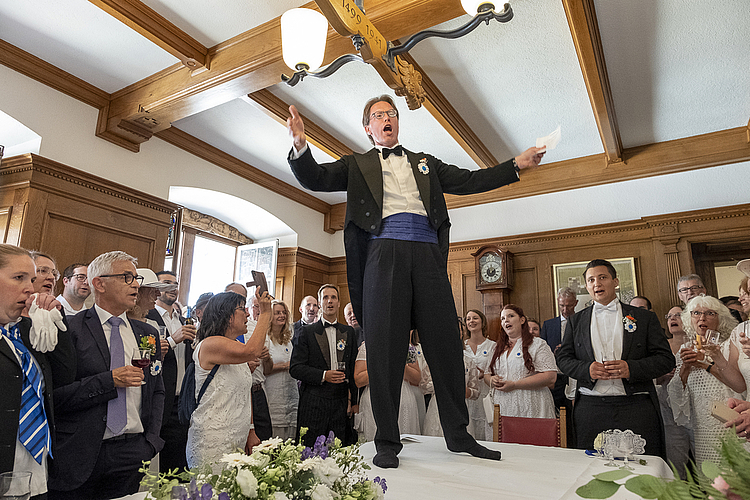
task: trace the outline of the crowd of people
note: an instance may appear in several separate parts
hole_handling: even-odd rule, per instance
[[[349,303],[343,310],[347,324],[339,323],[339,287],[323,284],[317,296],[305,296],[299,307],[301,319],[293,324],[290,306],[266,293],[250,295],[244,285],[231,282],[222,293],[204,293],[188,312],[177,301],[179,286],[175,273],[136,267],[136,259],[123,252],[108,252],[87,263],[73,263],[62,272],[62,294],[53,296],[59,273],[53,256],[0,244],[0,370],[4,379],[3,414],[11,416],[0,423],[0,471],[31,471],[33,496],[41,498],[114,498],[138,491],[143,461],[153,461],[163,471],[186,467],[218,467],[221,454],[240,448],[248,452],[265,438],[299,438],[310,447],[318,436],[333,431],[345,444],[375,439],[377,427],[372,405],[366,338]],[[570,287],[558,290],[559,317],[539,323],[528,318],[521,307],[510,304],[502,309],[500,331],[490,333],[484,312],[472,309],[458,321],[463,346],[465,401],[470,418],[469,432],[476,440],[491,440],[492,432],[481,402],[488,395],[505,416],[552,418],[562,406],[572,410],[569,442],[590,450],[597,433],[610,428],[630,429],[646,438],[646,453],[668,458],[682,473],[690,462],[718,461],[717,445],[727,426],[734,425],[739,436],[747,438],[750,427],[750,403],[746,402],[750,373],[748,277],[739,284],[740,323],[722,300],[707,295],[699,276],[681,277],[676,287],[683,304],[670,308],[664,330],[645,296],[624,303],[617,298],[617,273],[608,261],[594,259],[587,267],[583,277],[593,304],[575,312],[579,296]],[[402,434],[444,435],[431,375],[417,331],[413,329],[399,385],[398,426]],[[198,404],[187,422],[178,416],[183,386],[193,391]],[[712,405],[718,401],[739,412],[736,419],[725,424],[712,416]],[[143,348],[153,353],[146,367],[133,366]],[[750,275],[744,260],[739,267]],[[184,384],[187,373],[194,383]]]

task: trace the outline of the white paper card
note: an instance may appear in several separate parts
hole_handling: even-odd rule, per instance
[[[559,124],[556,129],[547,136],[536,139],[536,148],[545,148],[545,151],[554,149],[561,140],[561,127]]]

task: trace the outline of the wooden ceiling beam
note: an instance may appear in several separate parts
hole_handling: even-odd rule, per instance
[[[137,145],[147,140],[146,135],[120,126],[123,121],[129,122],[153,133],[169,128],[173,122],[218,105],[279,83],[281,73],[292,73],[282,62],[280,18],[276,18],[251,30],[209,49],[210,69],[194,76],[183,66],[172,67],[115,93],[106,115],[99,119],[105,125],[106,135],[100,131],[99,135],[109,140],[108,134],[118,136]],[[367,15],[389,41],[402,38],[465,14],[459,2],[455,0],[368,0]],[[326,64],[343,54],[355,52],[351,40],[329,29],[325,60]],[[314,3],[307,3],[304,7],[318,9]]]
[[[750,146],[747,139],[746,126],[659,143],[623,149],[623,162],[609,163],[605,154],[601,154],[546,164],[535,169],[521,174],[521,182],[485,193],[465,196],[447,195],[446,200],[450,209],[581,188],[676,173],[746,161],[750,161]]]
[[[608,162],[613,163],[622,161],[623,155],[623,148],[617,121],[612,93],[610,86],[594,4],[594,0],[562,0],[574,44],[599,132]]]
[[[320,149],[330,156],[337,159],[342,156],[352,154],[353,150],[338,140],[313,121],[304,115],[300,114],[304,122],[305,132],[308,142]],[[263,89],[252,93],[247,96],[247,100],[269,116],[284,126],[286,126],[289,115],[289,104],[284,101],[273,94],[267,89]]]
[[[218,166],[240,177],[305,206],[324,214],[328,213],[331,209],[331,205],[300,189],[290,185],[259,169],[248,164],[189,134],[174,127],[158,132],[155,136],[208,162]]]
[[[488,168],[498,164],[496,159],[460,115],[425,72],[418,64],[410,54],[406,53],[401,56],[404,60],[413,65],[415,69],[422,75],[422,86],[426,95],[424,106],[448,133],[481,168]]]
[[[209,65],[208,49],[185,32],[139,0],[88,0],[93,4],[106,12],[180,60],[187,70],[195,74],[207,70]]]

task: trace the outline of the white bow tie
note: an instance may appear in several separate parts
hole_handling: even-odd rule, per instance
[[[594,312],[598,313],[601,312],[616,312],[617,310],[617,301],[612,301],[612,302],[606,305],[601,304],[597,302],[594,306]]]

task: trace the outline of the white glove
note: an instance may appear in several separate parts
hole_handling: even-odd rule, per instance
[[[32,327],[30,331],[30,341],[34,349],[42,353],[52,351],[56,347],[58,339],[57,340],[58,329],[62,331],[68,330],[62,320],[62,315],[58,309],[47,310],[39,308],[37,304],[38,294],[34,294],[32,303],[29,309],[29,316],[32,321]]]

